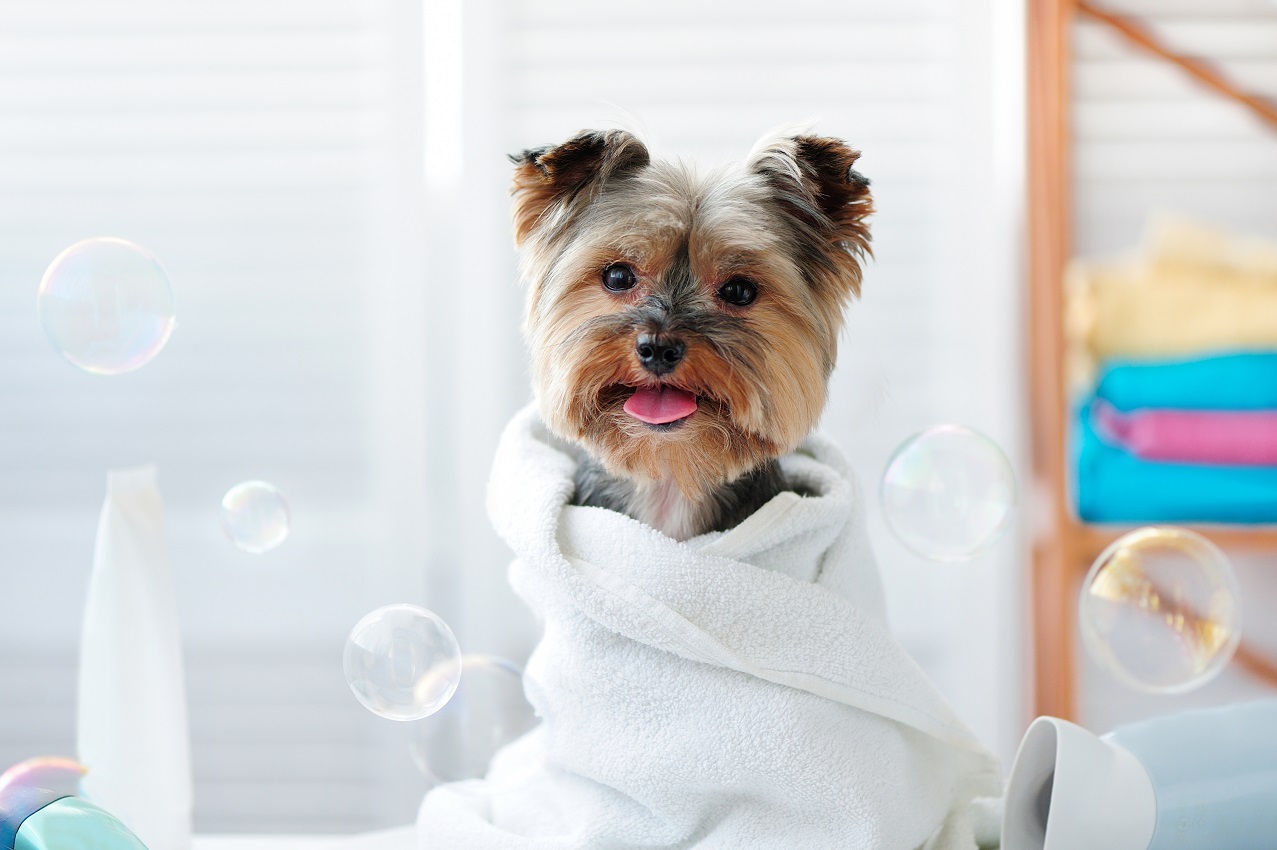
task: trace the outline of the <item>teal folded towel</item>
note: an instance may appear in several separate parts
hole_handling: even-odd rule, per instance
[[[1277,409],[1277,352],[1227,354],[1180,361],[1111,361],[1104,370],[1097,386],[1096,395],[1123,411],[1145,408],[1159,408],[1209,410],[1256,410]]]
[[[1090,522],[1150,522],[1277,523],[1277,467],[1205,465],[1146,461],[1102,440],[1093,427],[1089,403],[1079,410],[1074,447],[1077,459],[1076,497],[1080,519]]]

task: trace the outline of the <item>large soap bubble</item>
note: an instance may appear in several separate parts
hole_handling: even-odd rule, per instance
[[[381,717],[402,721],[417,720],[432,714],[444,706],[457,689],[461,674],[461,652],[454,634],[444,621],[431,611],[410,604],[393,604],[378,609],[363,617],[354,627],[347,638],[343,659],[345,677],[353,693],[364,706]]]
[[[932,427],[910,438],[898,448],[889,461],[881,482],[880,495],[886,523],[899,540],[915,553],[938,561],[957,561],[972,558],[990,546],[1007,526],[1017,497],[1014,474],[1005,454],[988,437],[962,425],[946,424]]]
[[[1087,651],[1100,666],[1131,687],[1149,692],[1174,693],[1195,689],[1217,675],[1230,661],[1241,639],[1240,589],[1232,565],[1222,551],[1203,536],[1179,527],[1143,528],[1123,536],[1107,548],[1092,565],[1084,583],[1079,606],[1080,631]]]
[[[498,750],[533,728],[538,722],[533,709],[524,695],[522,671],[517,664],[499,657],[469,654],[463,655],[459,685],[454,695],[437,713],[413,724],[410,748],[412,758],[424,775],[433,782],[450,782],[484,777],[493,757]]]
[[[75,243],[60,254],[48,267],[40,284],[37,301],[38,315],[53,346],[74,365],[92,374],[113,375],[137,369],[155,357],[166,344],[175,325],[173,292],[167,275],[157,259],[139,245],[117,238],[94,238]]]

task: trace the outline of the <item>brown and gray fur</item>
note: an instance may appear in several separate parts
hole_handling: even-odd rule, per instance
[[[645,145],[627,131],[584,131],[560,145],[529,150],[512,157],[515,238],[528,291],[524,330],[531,348],[533,380],[542,418],[557,436],[582,446],[592,459],[578,474],[576,502],[622,511],[679,540],[732,527],[786,487],[778,461],[814,428],[823,409],[846,305],[860,290],[862,261],[868,251],[869,182],[852,168],[860,154],[836,139],[802,135],[765,140],[743,164],[702,175],[680,163],[652,161]],[[621,409],[636,387],[662,383],[696,394],[698,409],[690,417],[668,425],[647,425]],[[644,334],[677,340],[681,358],[669,372],[655,375],[636,355],[636,339]],[[620,263],[632,270],[633,288],[617,292],[603,286],[605,270]],[[730,304],[723,292],[739,295],[742,280],[757,294],[748,305]]]

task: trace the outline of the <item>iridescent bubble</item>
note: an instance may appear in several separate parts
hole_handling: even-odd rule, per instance
[[[495,752],[537,726],[538,720],[524,693],[522,671],[517,664],[499,657],[467,654],[461,658],[461,677],[455,694],[437,713],[414,724],[411,729],[410,752],[414,761],[425,776],[433,782],[451,782],[484,777]]]
[[[910,438],[897,449],[888,463],[881,482],[880,497],[887,525],[901,542],[919,555],[939,561],[958,561],[972,558],[990,546],[1007,526],[1017,497],[1014,473],[1005,454],[988,437],[962,425],[946,424],[935,426]]]
[[[0,773],[0,833],[4,832],[6,827],[15,828],[21,821],[21,817],[10,826],[7,815],[31,812],[56,797],[77,795],[80,791],[80,781],[87,770],[84,766],[68,758],[43,756],[29,759],[12,766]],[[16,847],[26,846],[20,839]],[[12,846],[0,840],[0,846]]]
[[[383,718],[405,721],[420,719],[436,712],[446,704],[458,687],[462,666],[460,648],[454,635],[445,622],[431,611],[410,604],[395,604],[382,607],[368,614],[355,625],[346,641],[343,659],[345,677],[354,694],[365,707]]]
[[[262,554],[280,545],[288,537],[290,524],[290,513],[286,502],[278,490],[268,482],[254,480],[240,483],[231,488],[222,499],[222,526],[226,535],[240,549],[255,554]]]
[[[1182,528],[1160,527],[1134,530],[1111,544],[1092,565],[1083,586],[1079,607],[1080,630],[1086,650],[1099,665],[1132,688],[1157,693],[1180,693],[1199,687],[1218,674],[1233,657],[1241,638],[1240,589],[1232,564],[1219,548],[1200,535]]]
[[[173,293],[166,273],[156,258],[136,244],[117,238],[93,238],[73,244],[54,259],[41,280],[37,301],[38,315],[53,346],[74,365],[93,374],[114,375],[137,369],[155,357],[167,342],[175,326]]]
[[[73,759],[55,756],[42,756],[31,758],[13,765],[0,774],[0,799],[4,796],[5,790],[11,787],[40,788],[70,795],[78,794],[79,782],[87,771],[86,767]]]

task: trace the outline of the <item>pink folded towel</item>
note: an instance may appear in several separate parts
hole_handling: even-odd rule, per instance
[[[1203,464],[1256,466],[1277,465],[1277,411],[1215,411],[1147,409],[1124,412],[1097,398],[1091,407],[1096,432],[1105,440],[1146,460]]]

